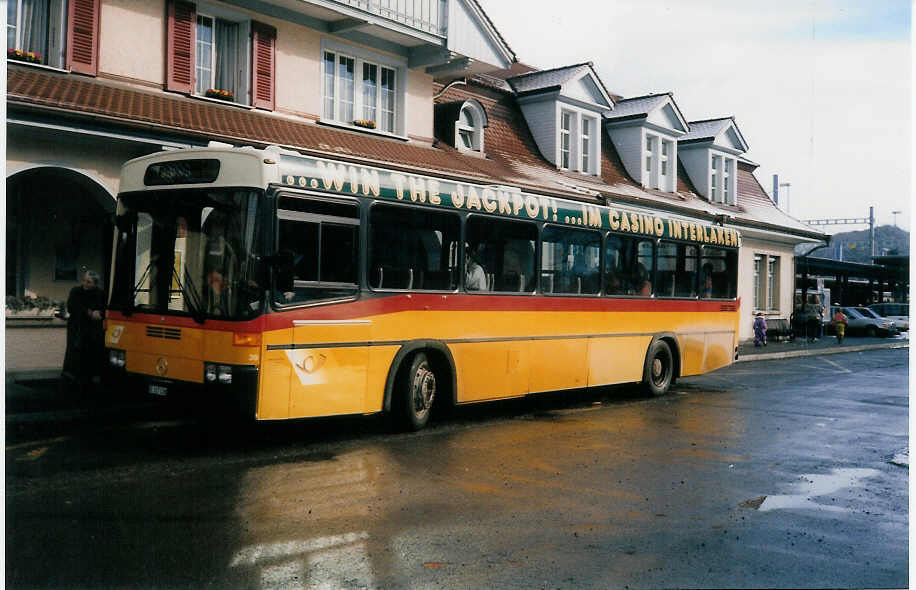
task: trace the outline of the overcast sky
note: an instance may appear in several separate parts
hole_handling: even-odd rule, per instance
[[[540,1],[478,0],[521,62],[543,69],[591,60],[609,90],[625,97],[671,91],[688,121],[733,115],[750,148],[746,156],[760,165],[755,174],[768,193],[772,190],[772,174],[779,174],[780,182],[788,182],[790,214],[798,219],[868,216],[868,207],[874,204],[878,225],[893,224],[892,211],[900,210],[896,224],[909,230],[911,209],[911,99],[910,0],[586,0]],[[864,226],[832,226],[828,233],[860,229]],[[785,189],[780,189],[780,206],[785,209]]]

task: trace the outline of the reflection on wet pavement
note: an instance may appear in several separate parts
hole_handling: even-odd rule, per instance
[[[879,475],[878,470],[861,468],[834,469],[830,474],[812,474],[800,476],[801,482],[794,485],[799,491],[794,494],[766,496],[757,510],[766,511],[784,509],[811,509],[838,512],[849,512],[854,510],[850,507],[823,503],[816,500],[844,489],[860,487],[862,480]]]

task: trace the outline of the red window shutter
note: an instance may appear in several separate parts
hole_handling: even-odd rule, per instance
[[[68,4],[67,57],[67,64],[71,71],[95,76],[98,71],[98,52],[99,30],[100,0],[71,0]]]
[[[178,0],[168,0],[167,29],[166,76],[166,89],[187,94],[191,93],[194,83],[194,51],[196,40],[196,8],[194,4],[189,3]]]
[[[252,21],[252,105],[257,108],[261,108],[273,111],[275,107],[276,53],[276,29],[268,25]]]

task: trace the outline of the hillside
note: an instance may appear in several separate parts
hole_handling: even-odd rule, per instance
[[[814,253],[815,257],[863,263],[871,263],[871,254],[868,228],[864,230],[838,233],[832,236],[829,247],[818,250]],[[892,225],[875,227],[876,255],[891,254],[908,255],[910,237],[908,232]],[[800,246],[802,253],[810,249],[809,245]],[[800,254],[797,249],[796,254]]]

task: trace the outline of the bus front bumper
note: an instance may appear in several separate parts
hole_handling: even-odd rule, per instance
[[[124,366],[115,365],[108,360],[106,376],[106,383],[111,387],[137,397],[147,396],[184,404],[199,405],[205,412],[233,410],[241,416],[254,418],[256,409],[259,373],[258,368],[252,365],[219,365],[224,371],[219,378],[208,381],[205,375],[202,382],[194,382],[132,372],[127,371]],[[232,376],[227,378],[226,373]]]

